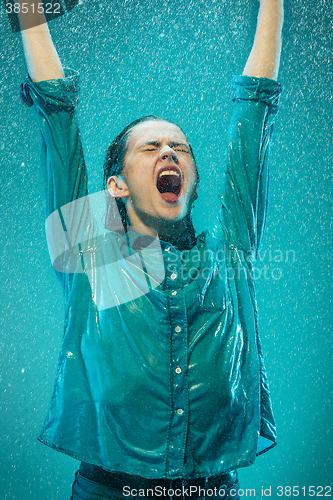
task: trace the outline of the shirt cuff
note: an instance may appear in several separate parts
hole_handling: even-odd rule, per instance
[[[80,89],[79,82],[79,73],[76,71],[69,68],[64,68],[65,78],[54,79],[36,82],[32,82],[29,75],[26,76],[19,86],[19,90],[20,98],[23,104],[29,107],[34,104],[36,105],[59,110],[64,109],[74,109],[77,105],[79,101],[79,93]]]
[[[276,107],[278,103],[280,95],[283,89],[282,85],[277,81],[266,78],[260,78],[243,75],[235,75],[231,81],[232,91],[232,100],[235,101],[245,100],[250,101],[261,102],[266,105]]]

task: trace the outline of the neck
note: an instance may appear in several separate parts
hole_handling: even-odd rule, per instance
[[[138,233],[143,234],[149,235],[155,237],[157,232],[159,238],[164,241],[169,242],[175,239],[180,236],[185,232],[186,228],[186,218],[179,221],[171,221],[163,219],[157,219],[146,214],[142,214],[142,217],[129,217],[130,221],[130,227]]]
[[[170,242],[180,236],[185,232],[186,228],[186,219],[182,219],[184,220],[177,222],[179,223],[171,223],[168,221],[161,221],[161,225],[160,223],[159,228],[157,231],[161,240],[168,242]]]

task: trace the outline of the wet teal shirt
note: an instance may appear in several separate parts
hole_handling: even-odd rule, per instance
[[[257,455],[275,445],[275,427],[258,333],[257,310],[253,272],[266,218],[268,183],[269,145],[281,87],[276,81],[243,76],[234,77],[232,83],[233,114],[230,128],[225,169],[221,164],[221,208],[211,225],[197,239],[196,245],[187,251],[178,241],[171,245],[160,241],[155,264],[140,253],[141,261],[133,262],[140,252],[132,254],[137,234],[132,233],[134,244],[130,247],[128,237],[120,232],[97,231],[86,202],[77,221],[71,210],[73,200],[87,200],[87,176],[75,111],[79,89],[77,72],[66,70],[64,79],[33,83],[26,77],[20,91],[26,104],[33,104],[41,133],[40,154],[48,221],[55,217],[53,226],[47,226],[48,239],[57,239],[49,233],[57,226],[72,236],[83,230],[86,236],[78,244],[80,258],[73,267],[55,265],[56,255],[51,258],[64,291],[65,311],[64,333],[52,399],[40,438],[43,443],[79,459],[112,471],[118,471],[150,478],[200,477],[214,475],[251,464]],[[136,294],[143,276],[148,288]],[[115,257],[109,261],[110,250]]]

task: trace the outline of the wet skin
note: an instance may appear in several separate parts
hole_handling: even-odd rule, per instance
[[[113,176],[108,179],[108,188],[111,195],[124,199],[131,225],[141,232],[148,234],[155,234],[155,230],[164,240],[170,240],[183,233],[186,226],[185,219],[196,196],[196,170],[187,139],[183,132],[175,125],[167,122],[153,120],[138,124],[132,131],[128,140],[123,169],[120,176]],[[180,191],[176,189],[176,193],[161,193],[157,188],[158,179],[166,181],[164,175],[180,186]]]

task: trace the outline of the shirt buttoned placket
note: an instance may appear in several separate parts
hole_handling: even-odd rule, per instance
[[[182,274],[180,254],[173,246],[167,246],[164,252],[164,257],[166,272],[164,286],[164,290],[167,295],[170,324],[170,343],[171,347],[170,356],[170,379],[171,407],[172,411],[169,425],[167,446],[166,469],[166,474],[171,477],[175,477],[181,475],[183,471],[185,456],[186,441],[189,417],[188,388],[187,370],[188,366],[188,354],[187,350],[188,342],[187,315],[186,307],[182,283]]]

